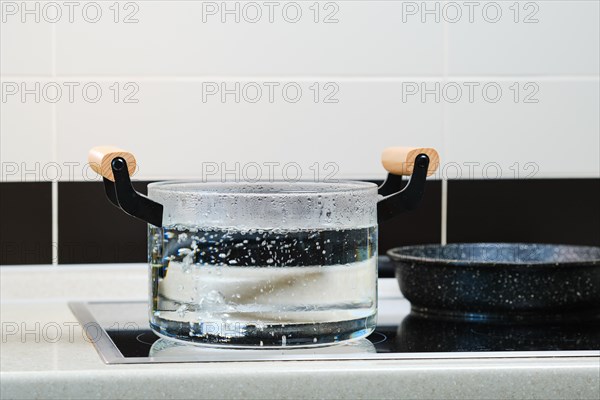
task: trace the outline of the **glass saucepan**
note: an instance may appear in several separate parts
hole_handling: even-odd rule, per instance
[[[148,243],[150,287],[149,318],[151,328],[160,336],[204,345],[236,347],[268,347],[324,345],[367,336],[375,329],[377,310],[377,228],[379,222],[416,207],[423,194],[426,176],[434,172],[439,160],[435,149],[389,148],[383,152],[383,164],[390,174],[382,186],[360,181],[301,182],[279,181],[257,182],[165,181],[148,184],[148,198],[136,192],[131,185],[130,176],[137,166],[132,154],[113,147],[96,147],[90,151],[90,166],[103,176],[107,195],[114,204],[129,214],[148,222]],[[411,175],[409,183],[402,189],[402,175]]]

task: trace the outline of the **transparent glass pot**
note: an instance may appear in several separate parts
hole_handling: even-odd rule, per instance
[[[90,151],[90,165],[103,175],[107,195],[114,204],[128,213],[149,223],[148,243],[150,276],[150,326],[157,334],[168,338],[207,345],[250,347],[312,346],[329,344],[367,336],[375,329],[377,310],[377,227],[379,222],[416,206],[422,195],[426,176],[433,170],[429,168],[432,149],[396,148],[392,153],[394,159],[414,159],[410,167],[392,168],[384,164],[390,173],[384,185],[355,181],[321,182],[241,182],[166,181],[148,185],[148,197],[138,194],[131,185],[130,175],[135,167],[135,160],[131,154],[118,149],[100,147]],[[401,175],[412,174],[409,184],[401,191]]]
[[[164,205],[163,227],[150,226],[149,237],[150,266],[152,270],[150,323],[154,330],[164,336],[218,344],[279,346],[321,344],[366,336],[375,328],[377,297],[377,185],[364,182],[314,183],[301,182],[242,183],[162,182],[148,185],[149,198]]]

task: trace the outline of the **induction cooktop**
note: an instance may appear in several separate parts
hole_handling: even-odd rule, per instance
[[[147,320],[147,302],[78,302],[68,304],[105,363],[112,364],[158,363],[172,362],[216,362],[239,361],[371,359],[413,359],[418,358],[443,359],[456,358],[573,357],[600,356],[600,316],[593,316],[577,321],[559,322],[496,321],[460,319],[446,319],[411,313],[409,302],[402,297],[380,299],[377,329],[366,338],[330,346],[305,348],[249,349],[226,349],[193,345],[158,337],[149,328]]]

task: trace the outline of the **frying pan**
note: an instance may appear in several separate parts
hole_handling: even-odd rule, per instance
[[[396,276],[403,294],[411,303],[412,312],[417,314],[467,317],[471,319],[508,318],[543,318],[555,316],[562,318],[595,314],[600,308],[600,247],[561,245],[505,243],[461,243],[445,245],[421,245],[394,248],[386,252],[396,265]]]

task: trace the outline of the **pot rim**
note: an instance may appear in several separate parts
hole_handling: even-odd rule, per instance
[[[378,186],[374,183],[362,181],[342,180],[323,181],[305,180],[292,181],[288,180],[274,180],[250,182],[246,181],[229,181],[191,179],[189,180],[172,180],[148,183],[148,190],[159,191],[165,193],[215,195],[256,196],[288,196],[317,194],[322,195],[331,195],[355,192],[364,192],[373,191],[376,195]],[[293,188],[297,184],[299,188]]]

